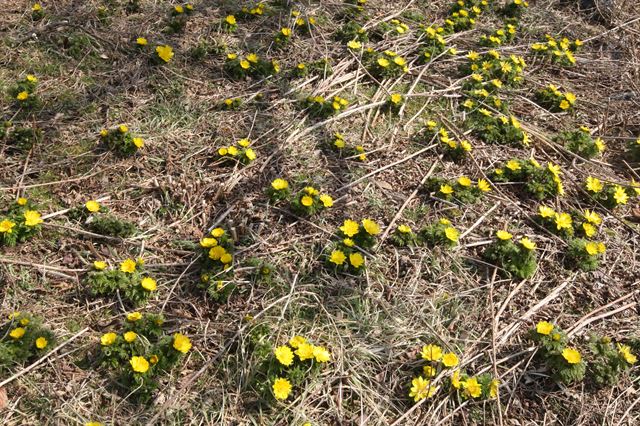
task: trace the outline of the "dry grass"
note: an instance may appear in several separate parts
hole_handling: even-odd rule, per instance
[[[319,26],[308,36],[296,36],[291,46],[279,52],[270,48],[271,35],[289,19],[285,12],[244,24],[232,35],[217,32],[218,19],[237,9],[236,2],[199,1],[184,34],[168,36],[160,32],[171,1],[141,1],[143,13],[126,15],[119,6],[107,25],[96,19],[96,7],[106,2],[61,0],[44,4],[49,15],[42,23],[31,23],[26,2],[4,2],[1,9],[0,89],[28,72],[38,75],[44,107],[33,122],[45,131],[45,141],[28,153],[12,154],[0,148],[1,206],[27,195],[49,216],[41,236],[15,248],[1,250],[2,313],[24,309],[44,316],[62,342],[87,327],[80,336],[5,388],[10,402],[0,413],[2,424],[81,424],[93,419],[109,424],[397,424],[501,424],[632,425],[640,418],[635,371],[616,386],[597,391],[585,386],[557,387],[536,361],[524,332],[540,319],[552,319],[582,339],[589,330],[620,338],[638,337],[637,302],[640,271],[637,224],[630,222],[633,206],[606,213],[602,239],[609,248],[602,266],[594,273],[576,273],[562,268],[563,241],[539,229],[531,220],[537,205],[503,186],[474,206],[454,208],[414,192],[435,163],[434,175],[453,178],[463,174],[479,177],[503,160],[531,154],[563,165],[568,195],[555,204],[561,210],[589,207],[578,196],[585,177],[593,174],[617,183],[639,178],[640,168],[624,157],[624,141],[640,135],[640,9],[632,2],[617,1],[605,18],[593,11],[578,10],[574,2],[533,1],[514,43],[498,50],[527,57],[526,84],[507,91],[514,113],[534,137],[530,149],[474,144],[473,161],[460,165],[441,161],[436,148],[411,156],[428,145],[416,137],[426,119],[446,120],[453,134],[463,134],[458,66],[466,60],[463,55],[443,58],[428,65],[412,64],[411,73],[400,81],[371,82],[356,57],[333,39],[340,1],[296,3],[303,13],[319,17]],[[191,337],[195,347],[182,365],[162,383],[154,403],[147,407],[136,406],[114,391],[108,376],[80,362],[97,351],[97,338],[120,321],[124,312],[117,300],[87,299],[81,276],[95,258],[120,259],[141,254],[159,282],[160,290],[144,311],[165,313],[171,330],[181,330]],[[323,269],[320,254],[343,219],[370,217],[381,223],[410,223],[415,229],[447,213],[463,231],[478,222],[454,252],[416,248],[377,247],[362,277],[336,276]],[[258,400],[251,384],[257,364],[252,337],[265,327],[260,339],[280,343],[299,333],[329,347],[334,357],[330,366],[287,402],[271,407]],[[501,379],[500,401],[460,403],[445,395],[413,406],[406,397],[420,346],[432,340],[459,354],[469,372],[489,371]],[[216,304],[196,288],[198,276],[188,244],[218,223],[233,231],[237,246],[235,279],[240,289],[227,304]],[[279,60],[284,71],[303,61],[332,58],[334,73],[326,78],[233,81],[223,75],[221,54],[192,61],[188,52],[202,41],[234,50],[257,50]],[[519,234],[537,235],[539,268],[532,280],[508,280],[480,261],[483,244],[494,230],[508,225]],[[263,190],[276,176],[321,187],[338,199],[333,209],[307,221],[269,204]],[[90,199],[102,199],[117,215],[138,224],[138,235],[118,242],[90,235],[63,212]],[[561,69],[528,57],[528,45],[547,33],[587,40],[575,68]],[[555,132],[585,124],[604,137],[610,149],[596,161],[578,161],[551,140]],[[123,160],[95,146],[99,129],[124,123],[147,142],[144,154]],[[450,2],[370,0],[369,27],[402,11],[422,12],[429,23],[443,19]],[[309,93],[346,96],[352,102],[346,114],[317,124],[294,101]],[[575,115],[552,114],[535,104],[534,91],[551,82],[577,94],[580,102]],[[247,136],[253,140],[259,159],[247,168],[222,167],[215,160],[217,147]],[[130,46],[139,35],[172,44],[177,54],[169,66],[153,67]],[[364,146],[370,160],[344,159],[325,147],[327,138],[336,130]],[[494,13],[485,15],[474,30],[456,34],[448,42],[462,51],[476,48],[479,34],[500,24]],[[399,119],[381,112],[380,103],[395,90],[414,93]],[[250,258],[259,258],[275,266],[274,281],[269,286],[250,279]],[[373,46],[409,54],[415,47],[414,35],[382,40]],[[240,111],[222,112],[216,107],[226,97],[239,97],[246,101]],[[9,119],[14,111],[5,101],[2,114]],[[265,104],[250,102],[260,93]]]

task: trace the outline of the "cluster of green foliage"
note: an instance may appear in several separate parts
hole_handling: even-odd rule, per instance
[[[223,228],[216,228],[211,231],[210,236],[205,237],[200,240],[201,253],[200,272],[200,282],[199,286],[205,290],[208,296],[215,301],[225,303],[236,288],[233,278],[232,272],[234,244],[233,240]]]
[[[357,22],[353,20],[348,20],[335,34],[336,40],[346,43],[352,40],[359,41],[357,42],[365,43],[369,41],[368,35],[365,29]]]
[[[124,395],[133,396],[137,402],[145,403],[151,400],[153,391],[157,388],[159,378],[169,373],[191,347],[188,338],[178,333],[173,336],[166,334],[163,328],[164,320],[163,315],[134,313],[128,314],[119,334],[112,332],[106,333],[101,338],[100,351],[97,361],[99,365],[113,373],[118,387]]]
[[[193,13],[194,8],[192,4],[186,3],[187,4],[173,6],[169,12],[167,20],[167,26],[164,31],[169,34],[173,34],[178,33],[183,31],[186,26],[188,21],[188,17]]]
[[[119,218],[109,212],[109,210],[105,205],[100,205],[99,211],[91,212],[84,206],[70,209],[67,215],[71,220],[75,220],[81,222],[84,227],[97,234],[119,238],[129,238],[137,232],[135,224]]]
[[[492,175],[492,181],[497,182],[508,182],[521,184],[523,189],[529,194],[540,200],[551,197],[563,194],[563,188],[560,176],[559,167],[549,163],[546,168],[542,167],[538,162],[532,159],[527,160],[521,159],[513,159],[506,163],[506,166],[495,169]]]
[[[390,50],[387,50],[381,53],[369,48],[364,50],[363,55],[363,62],[371,75],[375,78],[383,79],[386,78],[396,78],[408,72],[408,66],[405,58]]]
[[[599,259],[606,250],[605,245],[601,242],[595,242],[580,238],[573,238],[568,241],[568,247],[566,252],[565,261],[566,265],[572,269],[579,269],[587,272],[592,271],[597,269],[599,265]]]
[[[330,147],[340,153],[341,157],[343,155],[350,157],[355,156],[361,161],[366,161],[367,157],[366,156],[364,147],[361,145],[352,145],[347,143],[344,137],[340,132],[335,132],[333,138],[328,140]]]
[[[474,130],[474,132],[479,138],[488,143],[519,146],[528,146],[529,142],[529,135],[522,129],[518,120],[513,116],[507,117],[503,115],[496,116],[491,111],[481,108],[476,113],[471,115],[470,124]]]
[[[337,114],[337,113],[346,109],[349,104],[348,100],[339,96],[334,96],[330,99],[326,99],[322,96],[307,96],[302,102],[302,106],[307,109],[312,117],[319,118],[325,118],[331,115]]]
[[[422,29],[420,36],[419,60],[423,63],[429,62],[434,58],[447,50],[446,43],[443,35],[445,31],[443,27],[438,27],[430,26]]]
[[[638,139],[630,141],[628,145],[630,154],[631,154],[631,158],[635,161],[636,161],[640,162],[640,136]]]
[[[522,279],[526,279],[533,276],[537,268],[537,258],[534,249],[526,247],[522,241],[514,243],[511,238],[507,239],[496,238],[486,249],[483,254],[484,258],[488,261],[500,267],[512,275]]]
[[[615,345],[610,338],[605,336],[599,337],[593,334],[589,336],[589,347],[593,356],[593,360],[588,363],[588,367],[589,377],[595,382],[596,386],[612,386],[620,382],[620,377],[628,371],[637,360],[636,356],[632,354],[629,346],[619,343]]]
[[[28,151],[36,144],[42,142],[43,137],[42,131],[36,127],[32,127],[14,126],[10,121],[5,121],[0,128],[0,141],[4,142],[9,149],[20,151]]]
[[[492,33],[488,35],[482,35],[480,38],[480,45],[487,47],[499,47],[513,40],[517,31],[516,25],[511,24],[506,24],[506,26],[502,28],[496,30]]]
[[[118,155],[127,156],[131,155],[135,153],[144,146],[144,141],[140,138],[133,136],[126,125],[120,125],[117,127],[109,130],[105,129],[101,130],[100,134],[101,142],[110,150],[118,154]]]
[[[481,74],[485,80],[499,79],[505,85],[516,85],[523,81],[523,74],[526,63],[522,57],[514,55],[507,57],[503,57],[495,50],[490,50],[486,53],[482,54],[471,52],[467,55],[468,62],[461,66],[461,72],[466,75],[474,73]]]
[[[486,0],[469,0],[465,1],[458,1],[453,4],[448,17],[444,20],[444,26],[446,34],[450,34],[456,32],[464,31],[472,29],[475,25],[476,20],[484,10],[489,7],[489,2]]]
[[[365,258],[363,254],[364,250],[372,249],[376,242],[376,236],[380,231],[379,225],[371,219],[365,219],[360,223],[347,219],[336,234],[339,240],[330,245],[326,253],[325,259],[327,267],[331,268],[338,272],[344,272],[356,274],[362,273],[365,268]]]
[[[442,218],[437,222],[426,226],[421,229],[418,234],[417,243],[424,243],[431,247],[438,246],[443,246],[448,248],[452,248],[458,246],[459,232],[455,227],[454,228],[448,219]]]
[[[577,350],[573,348],[568,347],[568,338],[565,332],[559,327],[545,322],[540,322],[535,329],[530,330],[530,338],[539,346],[538,356],[547,366],[550,370],[555,381],[567,384],[578,382],[583,380],[586,372],[586,364]]]
[[[130,259],[126,259],[121,265],[119,269],[99,269],[90,271],[86,276],[84,282],[92,296],[105,296],[112,297],[118,295],[123,301],[128,303],[133,306],[138,306],[147,301],[150,296],[156,289],[156,281],[145,275],[144,270],[143,263],[140,259],[136,262]],[[130,270],[123,266],[128,263],[132,264]]]
[[[458,163],[468,158],[473,148],[472,144],[468,140],[456,141],[451,138],[447,130],[434,120],[428,120],[426,123],[426,127],[424,130],[424,136],[425,142],[430,142],[434,137],[439,143],[443,150],[443,158],[454,162]]]
[[[38,84],[38,79],[33,75],[29,74],[22,79],[17,81],[14,85],[10,86],[8,90],[8,94],[17,106],[25,110],[33,110],[41,105],[41,101],[35,92]]]
[[[290,199],[291,209],[298,214],[305,216],[311,216],[321,212],[325,209],[333,206],[333,200],[327,193],[320,193],[315,187],[307,186]]]
[[[14,246],[18,243],[21,243],[32,237],[40,231],[42,220],[39,213],[35,210],[31,202],[21,197],[0,215],[0,246]]]
[[[590,134],[589,129],[585,128],[578,129],[580,130],[562,132],[555,137],[554,140],[559,143],[563,143],[568,150],[586,159],[592,159],[601,153],[605,148],[604,142],[599,138],[593,139]]]
[[[550,59],[553,64],[567,67],[575,65],[576,61],[574,54],[579,50],[583,43],[583,42],[578,39],[571,41],[565,37],[558,41],[553,36],[546,34],[546,42],[539,42],[532,44],[531,49],[539,56],[543,56]]]
[[[523,14],[528,7],[528,2],[525,0],[512,0],[504,4],[505,5],[498,11],[503,15],[508,18],[515,19],[517,20],[521,18]]]
[[[538,91],[536,95],[539,104],[550,111],[555,112],[569,111],[574,108],[576,97],[573,93],[560,91],[555,85],[552,84]]]
[[[244,139],[238,140],[235,145],[218,148],[218,156],[222,159],[224,164],[231,165],[235,165],[239,163],[245,165],[247,165],[254,161],[257,157],[255,151],[250,147],[251,141],[245,137]]]
[[[17,312],[9,315],[9,321],[0,326],[0,373],[5,374],[7,370],[13,367],[18,366],[26,362],[40,357],[50,350],[55,343],[55,338],[51,330],[43,326],[42,318],[26,313]]]

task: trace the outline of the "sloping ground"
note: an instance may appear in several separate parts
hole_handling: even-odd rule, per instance
[[[41,356],[1,370],[8,402],[0,400],[2,424],[227,424],[585,424],[637,424],[639,415],[636,368],[632,366],[607,386],[596,386],[592,368],[582,380],[567,385],[555,381],[528,333],[542,320],[566,330],[587,363],[594,359],[586,341],[591,332],[628,345],[638,354],[638,201],[630,180],[640,181],[639,159],[627,147],[640,137],[640,8],[632,1],[532,1],[518,22],[514,39],[493,49],[504,59],[516,54],[526,61],[520,84],[504,83],[496,93],[530,138],[529,143],[487,143],[478,129],[477,105],[468,111],[469,52],[488,53],[479,38],[506,25],[497,3],[479,15],[473,27],[444,34],[447,48],[426,61],[418,59],[426,40],[421,27],[446,25],[453,4],[445,2],[369,0],[354,19],[344,15],[355,7],[339,2],[266,2],[263,14],[242,20],[237,2],[196,1],[183,31],[171,35],[164,31],[176,2],[140,0],[140,11],[127,11],[127,1],[43,2],[43,19],[33,21],[30,2],[6,2],[0,15],[2,33],[0,80],[4,94],[28,74],[37,76],[40,105],[28,112],[7,94],[2,105],[4,120],[43,131],[43,138],[30,149],[15,150],[5,136],[0,151],[0,206],[4,211],[24,196],[43,214],[42,232],[15,247],[1,246],[2,318],[17,310],[42,316],[60,343],[39,366],[20,374]],[[98,362],[101,335],[117,329],[133,306],[118,296],[91,296],[86,277],[96,259],[116,267],[123,259],[141,257],[159,287],[138,311],[164,314],[167,334],[187,334],[194,346],[160,382],[149,404],[137,403]],[[331,360],[307,372],[286,401],[274,401],[264,369],[273,349],[297,334],[331,351]],[[451,369],[439,368],[433,397],[414,402],[409,396],[412,379],[422,373],[421,346],[432,343],[459,357],[459,370],[471,377],[484,374],[499,381],[497,397],[476,397],[450,387]],[[538,222],[540,204],[579,216],[587,208],[603,218],[594,240],[607,246],[594,272],[581,271],[567,256],[571,240]],[[326,258],[345,220],[369,218],[382,228],[360,274],[336,273]],[[224,279],[236,287],[226,301],[215,286],[209,295],[201,283],[198,241],[213,228],[223,227],[234,242],[233,266]],[[494,170],[515,158],[559,165],[564,194],[538,201],[517,185],[497,179]],[[499,229],[535,241],[537,264],[534,275],[524,280],[512,276],[484,258]],[[284,202],[274,203],[266,193],[275,178],[285,178],[295,193],[310,185],[333,197],[333,206],[308,217]],[[446,216],[461,234],[456,248],[393,245],[402,224],[416,231]],[[99,200],[116,218],[134,224],[137,232],[124,238],[104,237],[67,210],[82,211],[87,200]],[[455,180],[461,176],[486,180],[493,188],[474,203],[461,204],[424,185],[433,177]],[[244,57],[253,52],[278,64],[281,71],[265,77],[232,78],[226,65],[229,52]],[[573,66],[562,66],[535,52],[533,44],[547,42],[545,35],[583,41]],[[130,156],[118,156],[101,143],[100,131],[124,124],[145,146]],[[606,150],[589,160],[569,151],[559,133],[581,128],[606,142]],[[589,176],[630,189],[627,202],[608,208],[592,199],[584,184]],[[392,51],[406,59],[408,70],[390,78],[376,77],[365,50]],[[574,109],[552,112],[541,104],[537,92],[550,84],[577,95]],[[444,143],[426,129],[432,119],[456,141],[469,140],[474,149],[461,161],[451,162]],[[350,103],[336,114],[319,118],[303,105],[307,96],[339,96]],[[247,165],[220,160],[219,149],[247,137],[257,158]],[[337,37],[350,20],[363,26],[370,40],[351,47]],[[300,77],[294,73],[326,58],[332,66]],[[273,37],[284,27],[294,28],[289,44],[277,47]],[[157,45],[170,45],[175,55],[166,64],[153,53]],[[238,19],[236,32],[225,31],[221,22],[232,13]],[[292,14],[317,22],[305,33]],[[404,96],[398,111],[388,105],[394,92]],[[334,148],[336,131],[347,141],[343,152]],[[241,99],[238,109],[225,109],[225,99]],[[137,37],[147,38],[148,47],[135,46]],[[498,116],[497,105],[483,105]]]

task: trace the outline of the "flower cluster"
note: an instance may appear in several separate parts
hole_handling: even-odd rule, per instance
[[[374,31],[380,34],[380,39],[387,35],[396,36],[403,35],[409,31],[409,26],[398,19],[395,18],[388,21],[381,22]]]
[[[268,364],[268,375],[271,379],[271,391],[275,399],[284,401],[289,398],[294,387],[303,385],[306,377],[318,371],[331,360],[331,354],[324,346],[316,346],[307,341],[307,339],[301,336],[293,336],[287,344],[276,347],[273,351],[273,357]]]
[[[354,156],[360,161],[366,161],[367,159],[363,145],[348,146],[343,135],[337,131],[331,141],[331,146],[335,149],[342,154],[343,153],[350,157]]]
[[[118,268],[110,268],[106,262],[102,261],[95,261],[92,269],[85,278],[84,283],[88,288],[91,294],[95,296],[113,296],[118,294],[122,300],[128,302],[132,305],[137,306],[145,302],[153,293],[157,291],[157,281],[144,273],[144,261],[141,259],[135,260],[128,258],[121,262]]]
[[[265,2],[260,2],[252,6],[243,6],[237,14],[240,17],[244,19],[248,19],[264,15],[265,11]]]
[[[274,42],[277,46],[282,47],[286,45],[291,41],[291,36],[292,38],[293,31],[291,28],[287,27],[283,27],[279,29],[279,31],[275,34],[274,38]]]
[[[324,77],[331,75],[333,71],[330,60],[329,58],[322,58],[322,59],[315,61],[307,63],[298,63],[295,68],[292,69],[291,74],[296,78],[302,78],[311,75],[315,75],[319,76]]]
[[[38,84],[38,80],[36,76],[28,73],[23,79],[17,81],[14,85],[9,88],[8,93],[10,97],[14,100],[17,106],[26,110],[34,109],[40,105],[40,101],[35,92]]]
[[[132,223],[118,218],[110,213],[107,207],[94,200],[89,200],[82,206],[70,209],[67,215],[70,219],[80,221],[86,228],[95,233],[114,237],[125,238],[132,236],[137,230],[136,226]]]
[[[559,166],[549,162],[546,167],[542,167],[534,158],[526,160],[520,159],[512,159],[505,163],[504,167],[501,167],[494,170],[492,180],[496,182],[507,182],[518,183],[522,185],[526,192],[540,200],[559,195],[564,195],[564,189],[561,178],[562,171]]]
[[[333,198],[329,195],[325,193],[322,193],[312,186],[306,186],[300,191],[290,200],[291,206],[296,213],[307,216],[310,216],[320,212],[325,209],[333,207]],[[272,189],[274,189],[273,182],[272,183]]]
[[[224,67],[226,71],[235,79],[245,78],[249,76],[254,77],[264,77],[276,74],[280,71],[280,67],[277,61],[263,59],[254,53],[250,53],[243,57],[235,53],[228,53],[226,56],[226,61]]]
[[[24,151],[28,151],[36,144],[41,142],[43,138],[42,130],[36,127],[25,127],[16,125],[14,126],[12,122],[6,121],[0,127],[0,141],[5,142],[7,147],[11,150]]]
[[[309,96],[304,99],[302,103],[303,107],[308,109],[311,116],[320,118],[324,118],[337,113],[346,109],[349,104],[348,100],[339,96],[334,96],[330,99],[326,99],[322,96],[316,95],[318,96]]]
[[[522,279],[529,278],[533,276],[537,268],[536,245],[532,240],[527,237],[522,237],[517,243],[513,241],[513,235],[509,232],[505,230],[500,230],[496,232],[496,238],[487,248],[483,254],[486,259],[504,270],[510,274]]]
[[[441,218],[435,223],[427,226],[421,229],[418,235],[418,242],[424,242],[431,246],[438,246],[442,245],[447,247],[452,248],[458,245],[458,241],[461,233],[454,227],[449,219]]]
[[[39,358],[50,349],[55,342],[54,334],[47,328],[42,325],[42,319],[27,313],[16,312],[8,316],[9,321],[0,327],[0,372],[6,373],[6,369],[13,367],[17,364],[21,364],[35,358]]]
[[[586,271],[592,271],[598,268],[600,257],[606,252],[606,247],[604,243],[591,241],[581,238],[569,239],[569,244],[566,255],[566,262],[567,266],[573,269],[577,268]]]
[[[224,110],[230,111],[233,110],[238,110],[242,104],[242,99],[238,98],[227,98],[222,102],[221,107]]]
[[[515,19],[519,19],[522,15],[529,5],[526,0],[512,0],[507,3],[502,7],[500,11],[504,16]]]
[[[456,141],[451,138],[447,130],[439,125],[436,121],[428,120],[426,123],[426,128],[425,135],[427,139],[430,139],[436,137],[444,151],[443,153],[445,158],[458,163],[468,157],[473,148],[472,144],[467,140]]]
[[[431,178],[426,181],[424,187],[424,191],[428,193],[433,194],[436,198],[460,204],[472,204],[479,200],[483,194],[491,191],[491,185],[484,179],[479,179],[476,183],[466,176],[461,176],[454,181],[441,178]]]
[[[555,85],[549,84],[548,86],[542,89],[537,92],[537,98],[539,103],[550,111],[555,112],[569,111],[573,109],[577,98],[573,93],[560,91]]]
[[[565,332],[558,326],[546,321],[542,321],[537,323],[536,327],[530,331],[530,335],[533,341],[537,343],[539,347],[539,355],[551,371],[555,380],[565,383],[572,383],[583,379],[586,371],[586,365],[580,352],[573,347],[568,346],[568,338]]]
[[[422,29],[421,37],[422,37],[419,54],[419,60],[423,63],[429,62],[434,58],[442,53],[446,50],[446,42],[443,36],[445,32],[444,27],[438,27],[430,26]]]
[[[473,117],[472,124],[475,134],[484,141],[488,143],[499,144],[522,146],[529,146],[529,135],[523,130],[519,121],[512,115],[509,117],[502,115],[496,115],[489,110],[480,107],[472,116]]]
[[[41,215],[27,199],[21,197],[3,213],[0,216],[0,246],[12,246],[25,241],[40,231],[43,220]]]
[[[138,137],[134,137],[125,124],[122,124],[110,130],[104,129],[100,130],[100,140],[108,149],[115,152],[120,155],[130,155],[135,153],[140,149],[144,147],[144,140]]]
[[[362,43],[365,43],[369,41],[368,35],[365,29],[360,24],[353,20],[349,20],[336,32],[335,37],[337,40],[347,44],[349,48],[355,49],[359,49],[362,47]],[[351,42],[357,43],[349,45],[350,41]]]
[[[409,71],[407,60],[393,51],[389,50],[379,53],[370,48],[364,50],[363,59],[368,70],[371,75],[376,78],[396,78]]]
[[[219,148],[217,152],[220,158],[233,164],[240,163],[246,165],[254,161],[257,157],[255,152],[250,146],[251,142],[248,138],[244,138],[237,141],[235,145]]]
[[[481,54],[472,51],[467,54],[468,63],[462,66],[462,71],[466,74],[477,73],[482,75],[485,80],[489,81],[495,79],[499,80],[506,85],[513,85],[523,81],[523,72],[526,64],[523,58],[512,54],[508,57],[503,57],[495,50],[489,50],[486,54]]]
[[[125,395],[133,394],[140,402],[147,402],[152,396],[152,392],[157,388],[157,381],[160,376],[169,372],[192,348],[192,344],[189,338],[183,334],[179,333],[168,335],[163,330],[164,318],[160,315],[132,312],[128,313],[119,333],[113,332],[107,332],[100,337],[100,352],[99,361],[101,365],[115,371],[119,385],[123,386],[122,391]]]
[[[354,273],[359,273],[363,271],[365,267],[365,258],[360,249],[370,249],[375,245],[376,237],[380,232],[380,226],[374,221],[370,219],[363,219],[361,224],[348,218],[339,229],[338,235],[341,240],[335,244],[326,257],[327,264],[331,267],[339,271]]]
[[[618,184],[608,183],[604,183],[599,179],[592,176],[588,176],[585,181],[585,188],[589,196],[594,200],[600,203],[607,208],[613,209],[614,208],[622,205],[626,205],[631,198],[634,197],[640,196],[640,190],[636,185],[632,184],[628,186],[622,186]]]
[[[487,35],[482,35],[480,38],[480,45],[487,47],[498,47],[513,40],[517,31],[516,26],[512,24],[507,24],[504,28],[500,28],[495,31],[491,34]]]
[[[572,42],[567,37],[563,38],[559,41],[547,34],[546,37],[546,42],[538,42],[531,45],[531,48],[536,54],[550,58],[553,63],[563,66],[570,66],[575,65],[576,61],[574,55],[583,44],[581,40],[577,39]]]
[[[444,22],[445,33],[450,34],[456,32],[464,31],[472,29],[475,25],[477,17],[489,6],[489,2],[486,0],[468,0],[464,1],[458,0],[452,6],[450,14]]]
[[[31,8],[31,16],[32,20],[36,21],[41,20],[44,16],[44,11],[41,4],[39,3],[34,3]]]
[[[235,285],[232,279],[231,269],[233,265],[233,258],[234,244],[232,239],[223,228],[217,227],[210,232],[210,236],[203,237],[200,241],[199,244],[202,251],[200,277],[201,286],[205,288],[209,296],[215,301],[225,302],[235,289]]]
[[[227,15],[221,22],[221,27],[224,31],[229,32],[234,32],[238,29],[237,21],[235,16],[231,14],[232,15]]]
[[[600,138],[593,139],[590,134],[590,129],[582,125],[579,130],[562,132],[555,137],[554,140],[559,143],[563,143],[568,150],[586,159],[591,159],[602,153],[606,148],[604,141]]]
[[[294,25],[296,30],[302,34],[310,34],[311,30],[315,27],[316,23],[317,23],[315,17],[311,16],[307,17],[306,19],[302,17],[300,11],[294,10],[290,14],[295,18]]]
[[[188,17],[194,10],[193,4],[187,3],[183,5],[175,5],[170,9],[167,24],[166,32],[171,34],[172,33],[177,33],[183,31],[187,23]]]

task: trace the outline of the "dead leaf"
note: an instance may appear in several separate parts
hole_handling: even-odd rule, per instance
[[[8,404],[8,399],[5,388],[0,388],[0,410],[7,408]]]

